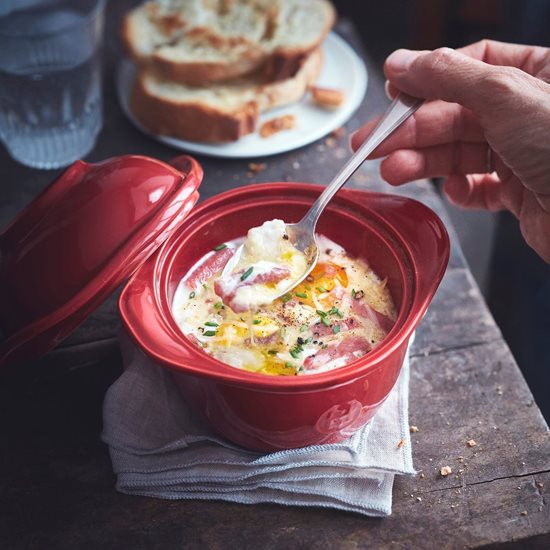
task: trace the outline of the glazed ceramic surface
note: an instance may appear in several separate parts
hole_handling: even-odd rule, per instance
[[[402,197],[351,190],[340,191],[320,220],[318,231],[341,245],[352,255],[366,259],[375,272],[388,279],[388,286],[399,312],[395,325],[385,340],[370,353],[348,365],[333,371],[300,377],[269,376],[240,370],[222,363],[203,352],[181,333],[171,313],[173,295],[182,276],[208,251],[222,242],[244,236],[248,229],[269,219],[280,218],[290,223],[299,220],[322,190],[321,186],[299,183],[274,183],[248,186],[221,194],[204,202],[191,213],[160,249],[136,273],[121,294],[119,305],[124,325],[139,347],[159,364],[172,370],[174,379],[186,399],[220,434],[245,447],[258,450],[272,450],[339,441],[349,436],[371,418],[392,389],[402,366],[409,339],[425,311],[443,275],[449,257],[449,241],[442,222],[430,209],[416,201]]]
[[[18,216],[0,235],[0,327],[7,337],[0,346],[0,365],[39,357],[55,346],[91,313],[152,254],[180,223],[198,199],[197,189],[202,177],[202,169],[192,158],[183,156],[174,160],[172,166],[151,158],[138,156],[123,156],[92,164],[76,161]]]

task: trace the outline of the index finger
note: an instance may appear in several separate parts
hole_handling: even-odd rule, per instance
[[[485,39],[480,41],[456,50],[475,59],[492,65],[503,66],[512,66],[520,69],[533,76],[539,76],[539,73],[544,72],[550,75],[550,49],[544,47],[528,45],[506,43],[492,40]]]

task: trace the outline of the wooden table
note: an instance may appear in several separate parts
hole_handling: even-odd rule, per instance
[[[286,507],[268,504],[254,506],[202,501],[167,501],[117,494],[107,449],[100,441],[102,400],[106,389],[122,371],[115,337],[119,324],[114,297],[44,360],[0,374],[0,547],[5,548],[298,548],[361,548],[365,547],[454,548],[489,546],[550,547],[550,443],[548,429],[471,276],[441,201],[430,183],[423,181],[394,191],[378,180],[378,163],[367,163],[352,180],[355,187],[404,193],[427,203],[446,221],[452,240],[451,260],[445,278],[418,332],[411,359],[410,420],[419,430],[412,434],[413,458],[419,475],[395,479],[393,516],[385,519],[373,519],[340,511]],[[260,181],[293,180],[327,182],[348,154],[348,134],[386,106],[379,70],[365,54],[370,80],[366,99],[340,139],[319,142],[290,153],[265,159],[267,170],[252,176],[245,160],[231,161],[198,157],[206,172],[201,191],[203,199],[233,187]],[[109,39],[106,46],[105,125],[90,161],[126,153],[142,153],[165,160],[177,153],[138,133],[122,115],[113,91],[113,62],[120,53],[115,39]],[[1,174],[0,226],[4,226],[56,173],[25,169],[0,152]],[[111,3],[106,36],[114,36],[124,4]],[[361,51],[350,24],[340,23],[338,31]],[[440,468],[449,465],[453,474],[441,477]],[[471,438],[478,443],[473,448],[466,444]]]

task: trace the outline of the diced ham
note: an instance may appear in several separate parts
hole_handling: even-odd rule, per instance
[[[317,370],[331,362],[338,360],[343,364],[347,364],[364,355],[372,349],[371,345],[367,339],[361,336],[352,336],[342,340],[336,344],[330,345],[326,348],[321,350],[314,355],[307,357],[303,364],[306,371]]]
[[[240,279],[246,270],[242,270],[234,273],[223,279],[216,280],[214,284],[214,289],[216,293],[222,300],[224,304],[230,307],[236,313],[247,311],[248,309],[245,305],[236,303],[235,300],[237,293],[240,288],[253,285],[274,284],[291,275],[290,268],[282,266],[275,266],[268,271],[255,274],[253,273],[247,278],[244,281]]]
[[[364,298],[358,300],[354,299],[352,301],[352,311],[362,318],[370,320],[382,329],[387,333],[390,331],[394,324],[394,322],[387,316],[373,309]]]
[[[197,288],[202,283],[210,278],[222,269],[233,255],[235,251],[233,248],[227,247],[212,254],[192,272],[188,274],[185,280],[186,286],[191,289]]]

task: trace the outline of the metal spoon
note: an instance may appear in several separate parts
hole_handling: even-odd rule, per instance
[[[374,150],[394,131],[420,107],[424,100],[416,98],[400,93],[393,101],[376,127],[365,141],[342,168],[300,221],[293,224],[286,224],[286,232],[291,243],[306,256],[308,267],[300,278],[289,283],[273,300],[287,292],[302,282],[311,272],[318,260],[319,252],[315,236],[315,230],[318,219],[329,202],[336,193],[343,186],[359,167],[370,153]],[[222,273],[222,278],[232,273],[240,258],[243,248],[242,244],[226,265]]]

